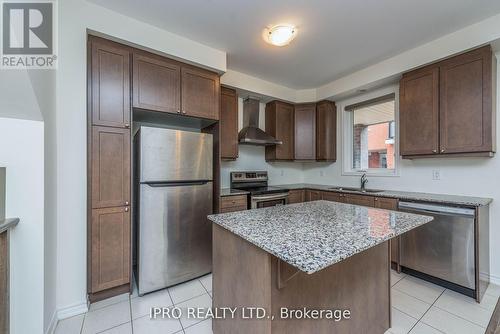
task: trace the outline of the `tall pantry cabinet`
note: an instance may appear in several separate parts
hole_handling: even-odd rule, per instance
[[[130,213],[131,203],[131,132],[130,128],[131,112],[131,87],[130,83],[131,49],[123,45],[89,35],[88,43],[88,191],[87,268],[87,289],[91,302],[106,298],[113,295],[130,291],[131,277],[131,217]]]

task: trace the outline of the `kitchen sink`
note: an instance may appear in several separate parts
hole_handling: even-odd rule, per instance
[[[361,188],[349,187],[331,187],[333,188],[329,188],[329,190],[346,191],[364,193],[378,193],[383,192],[383,190],[375,189],[366,189],[362,190]]]

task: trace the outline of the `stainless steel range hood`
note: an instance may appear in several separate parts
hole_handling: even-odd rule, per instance
[[[282,141],[276,139],[262,130],[258,127],[259,121],[259,99],[249,98],[245,99],[243,103],[243,129],[239,133],[238,138],[240,144],[255,145],[265,146],[272,145],[277,145],[282,144]]]

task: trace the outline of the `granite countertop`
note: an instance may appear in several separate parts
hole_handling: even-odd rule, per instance
[[[345,259],[430,221],[432,217],[326,201],[309,202],[207,216],[210,220],[264,250],[304,272],[312,274]]]
[[[226,188],[222,188],[220,194],[221,197],[230,196],[241,195],[245,195],[250,193],[247,191],[235,189]]]
[[[477,207],[478,206],[485,206],[490,204],[493,200],[490,198],[456,195],[437,194],[416,192],[398,191],[385,190],[380,192],[372,193],[364,193],[357,191],[330,189],[333,188],[342,186],[313,184],[303,183],[295,184],[276,185],[276,187],[283,187],[291,190],[302,189],[309,189],[325,191],[330,191],[374,196],[379,197],[397,198],[402,200],[425,201],[436,203],[471,206]]]

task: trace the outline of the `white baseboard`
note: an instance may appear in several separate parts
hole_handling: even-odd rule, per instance
[[[57,311],[54,311],[51,318],[50,323],[46,331],[45,330],[45,334],[53,334],[55,331],[57,324],[58,321],[57,316]]]
[[[78,315],[86,313],[88,309],[87,303],[80,303],[82,304],[78,304],[57,310],[57,320],[60,320],[72,317]]]
[[[500,285],[500,278],[499,276],[491,275],[490,273],[490,283],[497,285]]]

